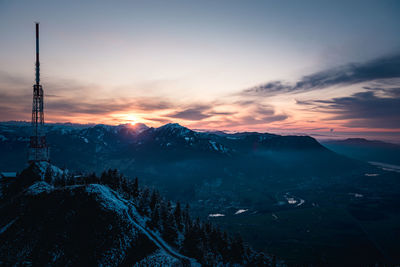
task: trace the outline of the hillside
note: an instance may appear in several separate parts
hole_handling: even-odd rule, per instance
[[[332,150],[338,153],[354,158],[367,161],[379,162],[383,163],[390,164],[400,165],[400,145],[374,140],[369,140],[361,138],[350,138],[343,140],[335,140],[327,141],[323,142],[323,145]]]
[[[272,264],[272,258],[257,253],[245,246],[240,239],[230,237],[211,224],[191,219],[187,208],[182,210],[179,203],[173,205],[161,197],[158,192],[139,188],[137,181],[127,180],[116,171],[104,172],[100,178],[93,174],[88,176],[74,176],[48,164],[43,163],[38,165],[32,165],[23,171],[16,180],[6,183],[2,182],[2,199],[0,203],[0,264],[5,266],[16,265],[29,265],[40,266],[51,265],[74,266],[78,265],[93,266],[187,266],[208,266],[236,264],[247,266],[267,266]]]

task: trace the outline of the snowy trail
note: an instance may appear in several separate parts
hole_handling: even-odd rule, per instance
[[[150,231],[148,230],[137,221],[131,214],[135,214],[137,212],[132,210],[132,206],[134,206],[134,204],[130,201],[126,200],[122,198],[117,194],[116,195],[113,191],[114,196],[119,200],[125,204],[129,208],[127,216],[138,229],[139,229],[151,240],[160,248],[173,257],[179,260],[182,264],[182,266],[195,266],[199,265],[195,263],[191,261],[191,259],[177,252],[171,247],[162,240],[156,235]]]
[[[4,233],[18,218],[18,217],[12,220],[6,225],[0,228],[0,234]]]

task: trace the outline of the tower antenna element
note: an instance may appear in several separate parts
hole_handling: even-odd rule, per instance
[[[43,105],[44,97],[43,88],[40,84],[40,73],[39,50],[39,23],[35,21],[36,33],[36,52],[35,75],[35,83],[33,86],[33,92],[32,115],[31,123],[32,125],[32,134],[30,137],[29,153],[28,158],[28,162],[33,163],[31,162],[49,161],[49,150],[47,145],[46,140],[44,125],[44,114]]]

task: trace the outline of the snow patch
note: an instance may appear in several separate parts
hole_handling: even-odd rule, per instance
[[[103,208],[114,211],[119,214],[122,215],[128,211],[128,207],[120,200],[116,198],[114,193],[107,187],[102,185],[96,184],[91,184],[86,187],[86,192],[90,194],[95,194],[97,199]]]
[[[396,165],[390,164],[385,163],[377,162],[370,161],[369,163],[378,167],[382,169],[383,170],[387,171],[391,171],[400,173],[400,166]]]
[[[223,217],[226,215],[224,214],[217,213],[215,214],[210,214],[207,216],[212,217]]]
[[[300,202],[295,206],[297,207],[303,205],[305,202],[305,200],[301,199],[300,198]]]
[[[32,195],[38,195],[42,193],[48,193],[54,190],[54,187],[43,181],[39,181],[30,186],[27,190],[27,194]]]
[[[225,148],[223,145],[219,144],[212,140],[209,140],[209,142],[211,146],[211,148],[215,150],[216,151],[222,152],[225,153],[227,152],[226,146]]]
[[[6,225],[0,228],[0,234],[4,233],[18,218],[18,217],[12,220]]]
[[[161,267],[166,266],[180,266],[181,262],[177,259],[171,256],[165,252],[161,250],[158,250],[157,252],[143,259],[139,262],[135,263],[136,264],[132,266],[138,267],[147,266]]]
[[[284,196],[288,204],[292,205],[296,205],[296,207],[298,207],[304,204],[305,202],[305,200],[298,197],[292,196],[288,191]],[[278,204],[280,204],[279,202]]]
[[[53,165],[48,162],[44,161],[39,162],[35,163],[36,166],[39,170],[39,176],[40,174],[43,179],[46,172],[47,168],[50,168],[53,175],[54,176],[62,176],[64,173],[64,171],[57,167]]]
[[[235,214],[236,215],[241,214],[248,211],[248,209],[240,209],[236,211]]]
[[[212,146],[214,150],[218,151],[219,150],[217,146],[216,147],[216,142],[211,140],[209,140],[209,142]]]
[[[15,172],[1,172],[0,175],[6,178],[15,178],[17,175],[17,173]]]
[[[357,198],[361,198],[365,195],[358,193],[349,193],[349,195],[351,195]]]

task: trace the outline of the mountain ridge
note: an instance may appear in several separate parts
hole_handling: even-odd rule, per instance
[[[400,144],[390,143],[378,140],[370,140],[362,138],[347,138],[349,139],[338,140],[324,141],[322,144],[333,151],[337,153],[345,155],[352,158],[363,160],[370,162],[379,162],[387,164],[391,164],[400,165]]]

